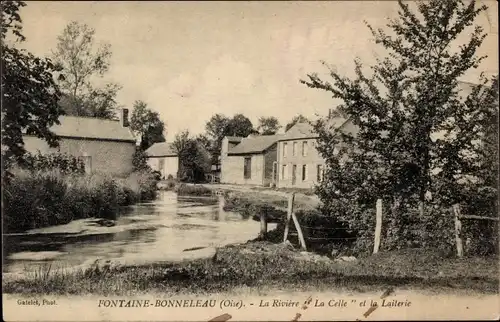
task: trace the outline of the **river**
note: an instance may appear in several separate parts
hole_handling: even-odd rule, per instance
[[[207,197],[177,196],[174,192],[160,191],[157,199],[152,202],[136,204],[118,216],[114,226],[109,227],[94,223],[94,219],[75,220],[66,225],[55,226],[32,230],[25,233],[4,236],[4,258],[3,273],[19,273],[37,270],[44,265],[49,265],[53,268],[68,268],[89,265],[97,260],[114,262],[126,265],[130,265],[177,261],[210,256],[215,252],[215,247],[248,241],[258,236],[260,227],[258,222],[244,218],[240,214],[224,211],[219,200]]]

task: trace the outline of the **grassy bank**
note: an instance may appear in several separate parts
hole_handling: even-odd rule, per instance
[[[15,169],[13,179],[8,183],[3,185],[3,215],[4,233],[17,232],[24,230],[68,223],[72,220],[91,217],[114,219],[120,207],[130,205],[142,200],[150,200],[155,198],[156,192],[156,181],[150,173],[134,173],[126,178],[114,178],[105,174],[95,174],[91,175],[64,173],[58,170],[34,171]]]
[[[191,195],[192,196],[209,196],[213,195],[213,190],[206,187],[206,186],[198,184],[189,184],[181,183],[176,186],[174,190],[178,195],[183,196]]]
[[[201,184],[189,184],[181,182],[175,179],[167,179],[159,182],[157,186],[158,186],[158,190],[165,191],[172,191],[176,192],[179,196],[212,196],[214,193],[213,189],[211,189]]]
[[[244,286],[255,288],[301,289],[312,288],[319,291],[328,289],[362,291],[385,290],[389,287],[434,290],[432,291],[471,290],[486,293],[494,293],[498,291],[498,258],[447,258],[431,250],[410,250],[377,254],[351,262],[338,262],[323,256],[300,252],[287,245],[253,241],[243,245],[228,246],[218,249],[214,257],[182,263],[127,267],[96,266],[74,272],[46,269],[25,278],[13,280],[3,280],[4,293],[45,294],[74,294],[127,295],[138,293],[159,293],[163,294],[225,292]]]

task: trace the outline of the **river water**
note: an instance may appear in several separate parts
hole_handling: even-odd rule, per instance
[[[240,214],[224,211],[220,200],[208,197],[177,196],[174,192],[161,191],[154,202],[137,204],[118,216],[115,225],[110,227],[100,224],[96,224],[94,219],[76,220],[66,225],[56,226],[33,230],[20,234],[4,236],[4,258],[3,273],[19,273],[37,270],[42,266],[51,266],[51,268],[68,268],[89,265],[97,260],[104,261],[110,260],[117,263],[128,265],[178,261],[210,256],[215,252],[215,247],[248,241],[258,236],[260,227],[258,222],[244,218]]]

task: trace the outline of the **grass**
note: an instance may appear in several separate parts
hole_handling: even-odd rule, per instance
[[[207,186],[196,184],[188,184],[182,183],[178,185],[177,185],[175,189],[178,195],[183,195],[204,196],[209,196],[213,195],[213,193],[212,189],[205,187]]]
[[[310,188],[274,188],[271,190],[278,191],[288,193],[299,193],[303,194],[307,196],[311,196],[315,195],[314,189]],[[258,191],[266,190],[270,190],[270,188],[264,187],[253,187],[250,189]]]
[[[151,174],[145,173],[133,173],[129,176],[124,178],[115,178],[105,174],[99,173],[88,175],[63,173],[57,170],[32,171],[20,169],[13,170],[14,176],[10,182],[3,184],[3,197],[4,233],[17,232],[35,228],[64,224],[76,219],[95,217],[113,219],[120,207],[130,205],[139,201],[154,199],[156,194],[156,182]]]
[[[179,184],[177,180],[173,179],[165,179],[167,180],[163,180],[158,183],[158,189],[164,191],[175,191],[178,184]]]
[[[101,295],[130,295],[140,293],[185,294],[202,294],[231,291],[240,287],[292,289],[303,288],[313,288],[319,290],[343,289],[359,291],[378,291],[390,287],[425,289],[434,291],[469,290],[490,293],[498,293],[498,258],[461,258],[445,257],[431,250],[408,250],[397,252],[382,253],[363,258],[356,262],[335,262],[323,256],[301,253],[284,245],[259,241],[255,241],[241,245],[227,246],[217,250],[216,255],[212,258],[173,264],[157,264],[144,266],[124,267],[96,266],[71,272],[53,269],[49,266],[30,276],[3,281],[4,293],[78,295],[88,294]]]

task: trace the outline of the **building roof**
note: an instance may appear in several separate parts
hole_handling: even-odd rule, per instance
[[[309,123],[303,122],[305,123],[297,123],[288,130],[280,139],[280,141],[291,140],[301,139],[308,138],[316,138],[318,135],[313,131],[313,127]]]
[[[296,140],[310,138],[318,138],[318,134],[314,130],[313,126],[309,123],[305,122],[303,123],[297,123],[292,127],[283,135],[281,137],[278,141]],[[328,119],[327,124],[332,129],[349,127],[349,131],[352,131],[351,126],[352,122],[342,117],[333,117]]]
[[[269,148],[278,141],[282,135],[263,135],[261,136],[257,136],[242,138],[241,143],[230,149],[228,153],[229,155],[244,154],[250,154],[261,153]]]
[[[159,142],[161,143],[156,143],[154,144],[145,151],[146,155],[150,157],[159,157],[176,156],[178,155],[174,146],[173,143],[169,142]]]
[[[53,125],[50,129],[53,133],[60,137],[80,138],[89,139],[113,141],[117,141],[136,142],[136,139],[128,127],[123,127],[120,121],[103,119],[88,117],[66,116],[60,116],[59,119],[60,125]]]
[[[230,142],[238,142],[238,143],[242,141],[243,137],[231,136],[226,136],[226,137],[229,143]]]

